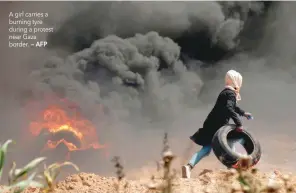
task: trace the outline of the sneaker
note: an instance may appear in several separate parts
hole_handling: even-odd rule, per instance
[[[188,178],[189,180],[191,173],[191,169],[189,165],[186,165],[182,166],[182,178]]]

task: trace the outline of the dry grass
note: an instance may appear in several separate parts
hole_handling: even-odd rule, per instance
[[[163,145],[162,160],[159,162],[157,162],[157,170],[160,171],[162,170],[163,171],[163,175],[160,182],[157,182],[156,183],[154,175],[151,179],[151,183],[147,185],[148,191],[156,192],[171,193],[172,191],[172,184],[173,178],[174,180],[176,176],[176,172],[173,170],[171,168],[172,161],[173,161],[175,157],[170,149],[168,142],[168,135],[169,134],[165,133],[163,141]]]
[[[114,166],[116,170],[116,173],[117,181],[114,185],[117,192],[120,192],[121,188],[122,187],[124,191],[125,193],[128,186],[128,183],[125,181],[123,181],[125,176],[123,169],[124,169],[123,165],[120,162],[120,158],[117,156],[115,156],[112,160],[115,164]]]

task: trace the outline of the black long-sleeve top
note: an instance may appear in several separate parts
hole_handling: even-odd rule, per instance
[[[236,92],[228,88],[225,88],[219,95],[217,99],[216,103],[204,122],[203,127],[190,138],[196,143],[200,145],[207,145],[211,143],[212,138],[218,129],[219,129],[223,126],[229,123],[230,118],[232,119],[237,126],[238,127],[242,126],[242,123],[239,116],[243,116],[245,113],[245,111],[239,108],[236,103]]]
[[[228,123],[230,118],[231,118],[238,127],[242,126],[242,123],[239,117],[239,116],[243,116],[245,113],[245,111],[238,107],[236,103],[236,95],[235,91],[231,90],[232,89],[225,88],[219,95],[215,105],[205,121],[204,124],[205,127],[213,125],[214,126],[219,126],[219,128]]]

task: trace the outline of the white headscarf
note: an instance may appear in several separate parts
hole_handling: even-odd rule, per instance
[[[225,80],[225,85],[226,85],[225,87],[235,91],[236,93],[236,98],[239,102],[241,99],[241,97],[239,91],[240,93],[240,89],[242,85],[242,79],[243,79],[240,73],[234,70],[230,70],[226,73]]]

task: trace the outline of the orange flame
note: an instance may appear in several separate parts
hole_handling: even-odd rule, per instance
[[[55,148],[61,144],[63,144],[67,147],[69,151],[74,151],[83,150],[91,148],[96,149],[104,148],[105,146],[98,143],[98,139],[96,129],[94,125],[88,120],[84,118],[76,111],[74,112],[74,116],[70,116],[64,109],[57,105],[51,105],[42,112],[41,116],[41,120],[32,122],[30,124],[30,132],[35,136],[39,136],[42,130],[47,130],[47,132],[54,134],[65,131],[73,134],[77,138],[80,143],[79,147],[73,143],[70,142],[65,139],[61,139],[57,141],[47,140],[47,147],[51,149]]]

